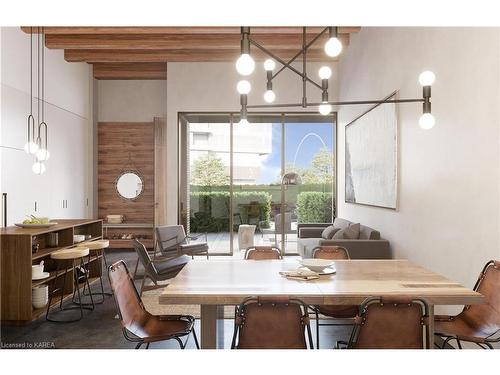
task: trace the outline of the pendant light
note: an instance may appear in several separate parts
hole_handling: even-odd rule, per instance
[[[32,54],[33,44],[33,31],[31,26],[30,28],[30,65],[30,112],[27,119],[27,140],[24,146],[24,150],[27,154],[34,155],[38,152],[38,145],[35,141],[35,119],[33,115],[33,58]]]

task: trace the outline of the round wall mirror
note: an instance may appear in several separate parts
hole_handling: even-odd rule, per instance
[[[132,200],[138,198],[143,191],[144,185],[142,178],[134,172],[129,171],[121,174],[118,178],[116,182],[116,187],[117,191],[121,197]]]

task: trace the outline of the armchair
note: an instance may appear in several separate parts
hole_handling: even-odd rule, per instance
[[[194,255],[206,255],[207,259],[209,258],[208,249],[208,243],[207,234],[203,233],[196,236],[186,235],[183,225],[164,225],[156,228],[156,233],[158,249],[163,256],[171,256],[188,255],[194,258]],[[204,241],[196,242],[192,243],[191,241],[196,241],[204,237]]]

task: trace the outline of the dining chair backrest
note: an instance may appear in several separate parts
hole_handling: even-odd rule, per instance
[[[152,317],[145,309],[139,296],[129,272],[124,261],[120,260],[109,267],[108,272],[111,288],[112,289],[122,327],[139,336],[143,335],[141,323]]]
[[[339,246],[318,246],[312,250],[313,258],[321,259],[338,260],[346,260],[350,259],[349,254],[346,248]]]
[[[157,243],[160,251],[163,255],[167,255],[168,253],[177,252],[177,245],[185,243],[186,234],[183,225],[165,225],[156,227]]]
[[[256,246],[247,248],[245,255],[245,259],[250,260],[263,260],[282,259],[282,257],[279,249],[275,247],[271,246]]]
[[[485,298],[485,303],[465,306],[464,310],[459,315],[460,319],[464,320],[472,327],[489,334],[494,334],[500,330],[500,261],[490,260],[484,267],[475,285],[474,290],[482,294]]]
[[[306,305],[302,301],[285,297],[280,298],[276,297],[252,297],[245,300],[237,309],[235,321],[235,329],[232,344],[232,348],[243,349],[307,349],[306,334],[306,330],[309,340],[309,347],[312,348],[312,341],[310,333],[309,318]]]
[[[360,313],[355,320],[355,327],[352,333],[349,347],[360,349],[423,349],[429,341],[427,336],[424,343],[424,326],[428,326],[428,305],[424,300],[401,297],[369,297],[360,307]],[[429,334],[429,330],[425,329],[426,335]]]

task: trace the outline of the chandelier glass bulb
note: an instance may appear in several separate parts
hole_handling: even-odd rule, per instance
[[[267,71],[271,71],[275,69],[276,65],[275,61],[272,59],[266,59],[264,63],[264,69]]]
[[[264,99],[267,103],[271,103],[275,101],[276,96],[273,90],[267,90],[264,94]]]
[[[435,119],[433,115],[430,113],[425,113],[420,117],[419,122],[419,126],[423,129],[428,130],[434,127],[435,123]]]
[[[49,159],[50,157],[50,153],[47,149],[43,148],[41,148],[37,151],[36,156],[38,161],[45,161]]]
[[[36,142],[30,141],[24,145],[24,150],[27,154],[31,154],[32,155],[36,154],[39,148],[38,144]]]
[[[341,52],[343,47],[341,42],[340,41],[337,37],[331,37],[325,44],[324,49],[326,54],[331,57],[335,57],[339,55]]]
[[[318,73],[320,78],[323,79],[328,79],[331,77],[332,73],[331,69],[328,66],[324,66],[320,68]]]
[[[241,54],[239,58],[237,59],[236,64],[236,69],[238,73],[244,76],[248,76],[248,75],[252,74],[255,68],[255,62],[252,57],[248,54]]]
[[[419,83],[423,86],[430,86],[434,83],[435,79],[435,74],[431,71],[423,71],[419,76]]]
[[[244,95],[248,94],[251,90],[251,85],[249,81],[245,80],[240,80],[237,85],[237,89],[238,93]]]
[[[250,125],[250,124],[246,118],[242,118],[238,124],[239,125],[243,126],[247,126]]]
[[[38,161],[34,163],[32,167],[32,171],[36,174],[40,175],[44,173],[46,170],[46,168],[43,162]]]
[[[322,104],[320,104],[318,108],[320,114],[325,116],[330,114],[332,110],[332,106],[330,104],[324,103]]]

